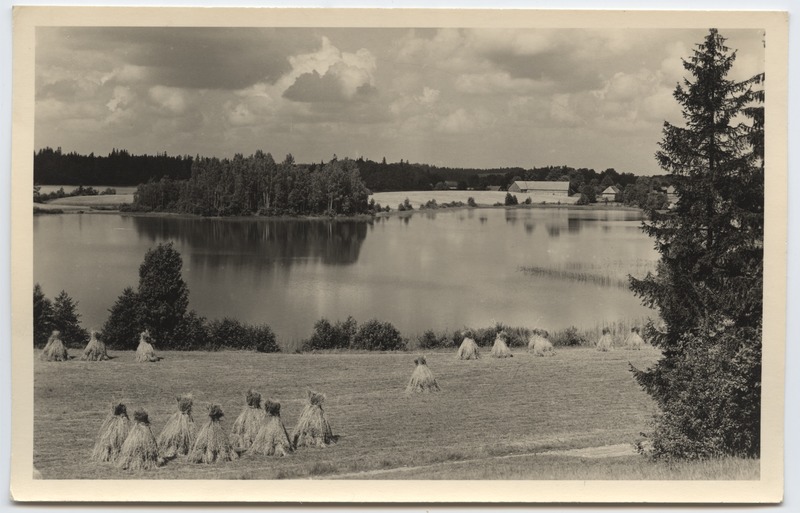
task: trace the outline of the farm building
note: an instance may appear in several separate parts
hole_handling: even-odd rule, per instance
[[[601,199],[608,201],[612,201],[612,202],[617,200],[617,195],[621,192],[620,189],[615,186],[608,186],[601,194]]]
[[[567,197],[569,192],[569,181],[521,181],[517,180],[508,189],[509,192],[531,193],[533,194],[559,196]]]
[[[499,186],[495,186],[489,185],[491,186],[487,186],[486,189],[488,191],[494,191],[496,192],[501,190],[501,187]]]
[[[670,185],[666,190],[668,204],[672,205],[676,203],[677,203],[677,195],[676,190],[674,186]]]

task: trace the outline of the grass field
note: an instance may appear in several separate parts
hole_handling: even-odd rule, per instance
[[[629,446],[645,428],[654,408],[651,401],[634,382],[628,370],[628,361],[643,368],[657,360],[657,350],[600,353],[588,348],[561,349],[554,358],[536,358],[518,349],[514,358],[500,360],[487,357],[476,361],[456,361],[452,352],[428,353],[428,362],[443,390],[439,394],[406,396],[403,389],[413,369],[413,353],[355,354],[262,354],[246,352],[164,352],[161,363],[135,364],[132,352],[113,352],[109,362],[35,362],[34,464],[47,479],[86,478],[265,479],[318,477],[381,478],[502,478],[520,475],[562,479],[573,472],[582,479],[615,479],[618,465],[642,469],[640,478],[665,475],[643,458],[632,454]],[[303,406],[306,386],[328,394],[325,409],[339,443],[324,449],[303,449],[284,459],[248,456],[233,462],[215,465],[197,465],[174,459],[158,470],[133,474],[88,461],[96,434],[112,400],[125,401],[130,412],[144,407],[150,415],[153,431],[157,435],[176,406],[174,396],[191,391],[195,398],[195,423],[203,423],[206,404],[219,401],[226,413],[222,426],[228,431],[244,405],[244,393],[249,386],[282,403],[282,417],[290,432]],[[587,459],[544,452],[587,448],[621,444],[627,457],[596,460],[590,466],[579,463]],[[419,466],[421,474],[407,469]]]
[[[118,208],[121,204],[133,203],[133,193],[127,194],[106,195],[84,196],[77,196],[60,198],[52,200],[45,204],[53,207],[51,208],[62,208],[66,206],[77,207],[102,208]]]

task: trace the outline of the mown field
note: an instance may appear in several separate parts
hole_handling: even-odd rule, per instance
[[[414,367],[414,353],[262,354],[247,352],[163,352],[160,363],[135,364],[133,352],[112,352],[113,360],[105,362],[35,362],[34,464],[46,479],[172,478],[177,479],[383,478],[400,479],[609,479],[758,478],[758,463],[734,460],[709,467],[664,468],[634,454],[630,446],[646,428],[655,406],[633,381],[627,362],[644,368],[658,359],[657,350],[598,352],[591,348],[561,349],[554,358],[538,358],[516,349],[514,358],[457,361],[452,352],[427,353],[428,362],[443,390],[439,394],[405,396],[404,389]],[[281,402],[283,420],[290,432],[303,408],[306,387],[328,394],[324,407],[339,443],[324,449],[302,449],[286,458],[246,456],[234,462],[204,466],[175,459],[157,470],[132,474],[109,465],[91,463],[89,457],[94,439],[113,399],[125,402],[130,412],[139,407],[149,412],[153,431],[157,435],[176,406],[175,395],[191,391],[195,399],[195,423],[203,423],[205,406],[216,401],[224,408],[223,427],[228,431],[244,405],[244,392],[250,387]],[[611,457],[597,458],[596,446],[621,446]]]

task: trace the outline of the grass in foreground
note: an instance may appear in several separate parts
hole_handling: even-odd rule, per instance
[[[331,478],[341,474],[470,460],[472,470],[486,469],[481,478],[501,478],[535,472],[539,467],[556,478],[563,478],[556,467],[541,467],[534,453],[633,442],[646,427],[654,409],[651,399],[638,388],[628,370],[628,360],[641,368],[655,362],[659,353],[654,349],[600,353],[588,348],[561,349],[554,358],[537,358],[517,349],[514,358],[457,361],[452,352],[428,352],[428,363],[443,390],[439,393],[407,397],[403,391],[414,368],[413,353],[292,355],[243,352],[159,352],[165,359],[159,363],[136,364],[132,352],[112,352],[113,360],[106,362],[35,362],[34,463],[46,479],[270,479],[315,477]],[[324,449],[302,449],[286,458],[246,457],[225,464],[197,465],[177,459],[154,471],[132,473],[89,461],[95,437],[112,400],[125,402],[130,410],[142,407],[149,412],[154,434],[160,432],[174,408],[175,395],[190,392],[194,395],[197,422],[210,402],[220,403],[226,414],[221,425],[227,433],[244,404],[244,392],[251,387],[282,403],[281,414],[288,429],[293,429],[304,404],[306,386],[327,394],[325,409],[339,443]],[[590,472],[592,479],[613,479],[615,470],[601,466]],[[398,475],[398,479],[418,479],[420,475]],[[453,476],[463,475],[454,467]]]

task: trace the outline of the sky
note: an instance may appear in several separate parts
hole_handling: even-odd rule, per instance
[[[672,96],[676,85],[686,74],[681,59],[689,57],[708,30],[470,29],[62,27],[38,27],[36,34],[35,146],[104,155],[118,147],[134,153],[160,153],[228,157],[264,150],[280,160],[290,152],[298,162],[317,162],[337,157],[401,160],[453,167],[494,167],[563,165],[648,174],[661,173],[654,158],[664,121],[681,124],[680,108]],[[764,33],[759,30],[723,30],[728,46],[738,52],[731,78],[744,79],[764,70]]]

